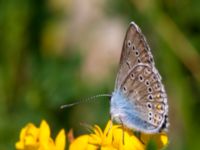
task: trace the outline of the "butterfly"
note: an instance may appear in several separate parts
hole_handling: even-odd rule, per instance
[[[138,131],[146,133],[157,133],[163,131],[167,131],[168,124],[168,110],[167,95],[163,85],[161,81],[161,77],[155,66],[154,60],[149,46],[144,35],[139,27],[133,22],[131,22],[126,33],[121,54],[118,73],[116,78],[114,91],[111,96],[110,107],[111,120],[122,124],[126,127]]]

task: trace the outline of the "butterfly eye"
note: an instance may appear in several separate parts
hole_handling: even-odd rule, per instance
[[[141,62],[140,58],[138,58],[137,61],[139,64]]]
[[[128,40],[127,45],[130,49],[131,46],[131,42],[132,41]]]

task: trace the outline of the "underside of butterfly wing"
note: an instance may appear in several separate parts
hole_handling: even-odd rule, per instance
[[[119,69],[116,80],[115,89],[112,96],[111,101],[111,117],[121,123],[130,128],[134,129],[148,133],[155,133],[161,131],[166,130],[168,125],[168,113],[167,96],[163,85],[161,81],[161,77],[158,72],[155,66],[152,54],[144,36],[141,31],[139,27],[133,22],[131,22],[126,34],[121,55]]]
[[[126,33],[123,45],[120,59],[119,68],[116,80],[115,89],[119,88],[118,87],[124,79],[125,74],[138,63],[147,63],[150,65],[154,65],[154,62],[153,57],[150,51],[150,49],[145,37],[142,33],[139,27],[133,22],[132,21]]]

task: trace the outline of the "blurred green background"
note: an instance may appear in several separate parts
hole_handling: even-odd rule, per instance
[[[135,21],[141,28],[146,36],[153,53],[156,65],[162,76],[168,94],[170,115],[170,143],[168,149],[185,150],[199,150],[200,148],[200,73],[200,1],[196,0],[187,0],[183,1],[179,0],[165,0],[161,1],[157,0],[109,0],[105,1],[101,0],[14,0],[0,1],[0,149],[5,150],[14,149],[15,142],[18,141],[21,128],[29,122],[39,125],[43,118],[49,123],[54,138],[60,128],[64,128],[68,132],[70,128],[74,128],[75,137],[83,133],[88,133],[86,129],[80,125],[81,121],[92,125],[97,124],[103,128],[109,118],[109,102],[108,98],[100,98],[92,103],[87,103],[83,104],[63,110],[58,109],[61,105],[102,93],[112,93],[123,40],[127,27],[131,21]]]

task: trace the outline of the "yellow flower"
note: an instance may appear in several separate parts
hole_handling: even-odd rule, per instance
[[[64,150],[65,148],[65,143],[66,141],[65,132],[63,128],[58,134],[55,140],[55,143],[54,141],[50,136],[50,129],[48,124],[43,120],[41,123],[39,128],[35,127],[35,125],[31,123],[27,124],[24,128],[22,128],[20,135],[20,139],[15,145],[16,149],[19,150]]]
[[[161,134],[151,135],[145,134],[141,134],[141,139],[140,139],[134,135],[133,131],[129,130],[130,129],[125,129],[120,125],[115,125],[111,126],[111,121],[109,121],[104,131],[101,130],[99,126],[96,125],[92,128],[94,133],[87,135],[82,135],[77,138],[71,142],[69,149],[70,150],[98,150],[96,149],[107,150],[145,150],[146,147],[150,139],[155,140],[155,142],[158,146],[159,150],[160,149],[166,145],[168,141],[168,139],[167,135],[163,133]]]
[[[168,144],[168,138],[166,134],[164,133],[150,134],[143,134],[145,133],[141,134],[141,140],[146,146],[148,143],[148,142],[152,141],[156,143],[158,149],[162,149],[164,147]]]

